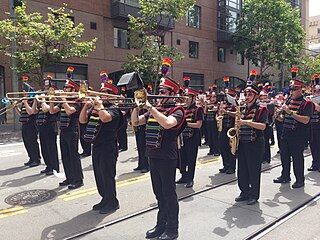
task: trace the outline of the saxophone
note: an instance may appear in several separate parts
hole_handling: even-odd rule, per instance
[[[227,131],[227,135],[230,139],[229,144],[231,148],[231,152],[234,156],[235,155],[238,148],[239,140],[239,127],[237,123],[240,118],[241,113],[240,112],[240,105],[236,107],[235,123],[233,128],[231,128]]]
[[[218,131],[220,132],[222,131],[223,123],[223,114],[221,114],[221,109],[225,107],[224,106],[222,102],[221,103],[219,108],[219,112],[217,118],[217,123]]]

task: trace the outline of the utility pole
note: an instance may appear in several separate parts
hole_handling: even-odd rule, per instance
[[[12,91],[14,92],[18,92],[18,82],[17,69],[16,71],[17,65],[17,60],[13,57],[11,57],[11,68],[12,72],[11,76],[12,82]],[[10,17],[14,24],[14,26],[16,26],[15,7],[20,5],[21,7],[22,2],[19,0],[10,0],[10,6],[9,4],[10,10]],[[19,118],[18,114],[14,109],[13,112],[13,131],[14,131],[18,130],[20,125],[19,122]],[[11,43],[11,53],[13,54],[16,52],[17,48],[15,37],[14,35],[14,39]]]

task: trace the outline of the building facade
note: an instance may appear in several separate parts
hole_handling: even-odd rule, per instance
[[[311,50],[315,52],[311,52],[311,56],[312,55],[316,54],[316,52],[320,53],[320,15],[316,16],[313,16],[309,18],[309,34],[308,36],[309,48]]]
[[[235,26],[232,20],[239,16],[242,0],[197,0],[196,5],[187,15],[186,19],[167,25],[172,29],[165,36],[164,42],[170,46],[176,47],[186,56],[182,61],[174,63],[170,71],[171,77],[183,84],[183,76],[189,76],[191,80],[190,85],[198,89],[206,89],[216,81],[223,85],[223,77],[229,76],[232,87],[242,79],[246,79],[250,70],[253,68],[247,60],[237,53],[232,44],[230,36],[235,31]],[[61,7],[63,2],[67,3],[67,8],[72,9],[75,24],[83,23],[85,30],[83,38],[87,40],[98,37],[96,50],[85,59],[70,59],[65,62],[51,66],[47,66],[46,72],[54,74],[54,78],[64,78],[67,67],[71,65],[75,67],[74,77],[78,79],[87,79],[96,90],[100,83],[99,73],[104,70],[117,82],[122,73],[121,65],[127,61],[127,54],[135,51],[130,49],[127,40],[127,17],[128,13],[134,14],[139,8],[138,0],[79,0],[75,1],[67,0],[62,1],[44,0],[27,0],[27,12],[39,12],[45,16],[49,7]],[[10,59],[0,56],[0,93],[2,98],[4,93],[12,91],[10,64]],[[293,6],[299,6],[301,10],[302,23],[304,27],[307,11],[307,1],[292,0]],[[9,0],[1,0],[0,9],[9,9]],[[280,75],[276,70],[272,80],[279,81]],[[6,18],[4,11],[0,11],[0,19]]]

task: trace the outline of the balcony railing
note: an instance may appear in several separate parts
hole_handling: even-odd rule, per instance
[[[115,19],[124,20],[129,20],[128,16],[129,14],[135,17],[138,16],[140,9],[139,1],[137,0],[112,0],[111,11],[111,17]],[[158,16],[157,19],[158,23],[158,27],[164,29],[174,29],[175,27],[175,21],[167,17],[162,17]]]

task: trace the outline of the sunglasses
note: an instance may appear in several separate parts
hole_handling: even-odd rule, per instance
[[[295,91],[301,88],[298,87],[290,87],[289,90],[291,91]]]
[[[248,96],[249,97],[255,95],[252,93],[244,93],[244,96],[247,97]]]
[[[168,90],[163,88],[159,90],[159,92],[160,94],[164,94],[170,91]]]

